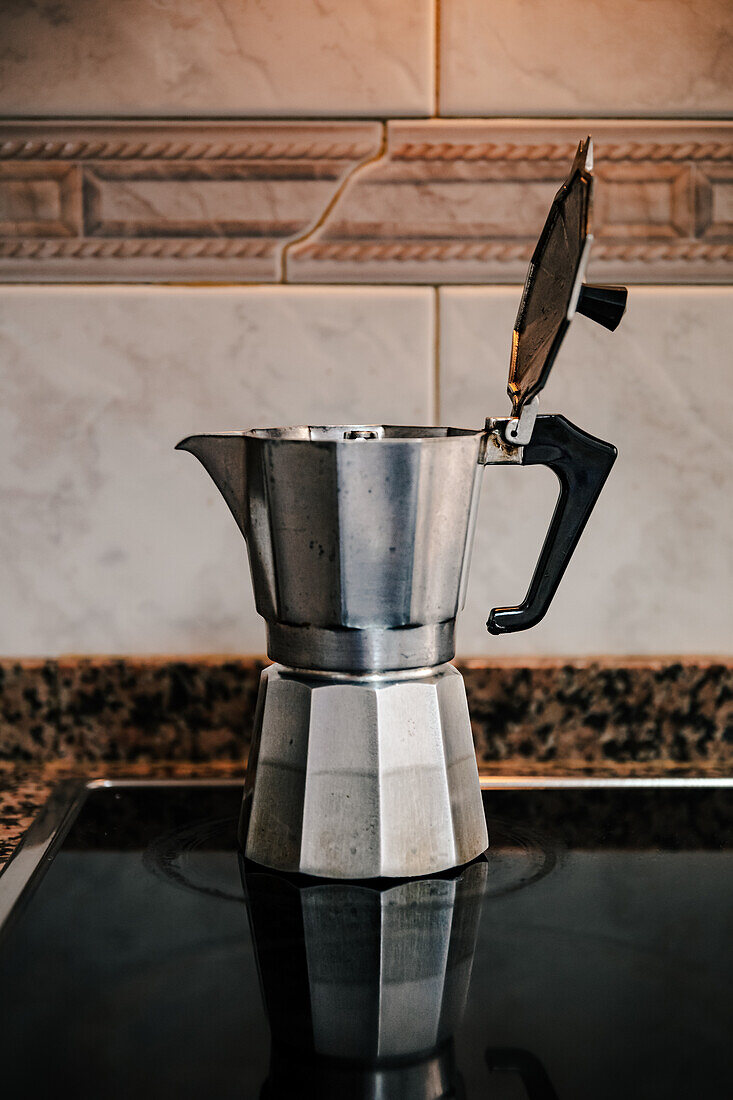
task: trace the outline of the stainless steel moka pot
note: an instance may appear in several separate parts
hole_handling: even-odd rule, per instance
[[[591,139],[580,145],[569,176],[558,192],[532,259],[514,332],[509,382],[512,416],[488,420],[481,430],[357,424],[256,429],[188,437],[177,446],[196,455],[217,484],[246,540],[257,609],[267,623],[267,651],[274,664],[262,674],[240,826],[240,840],[247,858],[270,868],[334,878],[419,877],[470,861],[488,844],[465,690],[461,674],[453,667],[455,618],[463,605],[482,471],[490,465],[548,465],[560,479],[560,497],[527,594],[520,607],[493,609],[486,624],[493,635],[529,628],[543,618],[615,458],[615,448],[581,431],[560,415],[537,416],[537,400],[575,310],[615,329],[625,308],[625,289],[584,287],[583,276],[590,243]]]

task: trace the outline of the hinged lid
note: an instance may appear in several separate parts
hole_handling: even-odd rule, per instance
[[[593,149],[592,141],[590,137],[580,143],[569,175],[556,194],[547,219],[532,256],[513,333],[508,392],[512,400],[513,416],[518,417],[523,407],[543,389],[569,324],[576,311],[583,313],[610,329],[615,329],[624,313],[627,293],[625,288],[585,286],[583,281],[592,239],[591,225]]]

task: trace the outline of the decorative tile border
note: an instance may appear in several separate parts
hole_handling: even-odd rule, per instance
[[[279,281],[284,263],[289,282],[520,282],[552,194],[562,178],[580,134],[592,130],[596,143],[597,196],[592,274],[596,278],[637,282],[729,282],[733,276],[733,123],[571,121],[534,123],[432,120],[388,123],[386,149],[379,157],[382,129],[378,123],[62,123],[6,123],[0,127],[0,279],[7,281],[192,280]]]
[[[580,136],[590,131],[594,137],[597,183],[591,268],[594,278],[638,283],[727,282],[733,278],[733,222],[729,213],[733,188],[733,123],[708,123],[579,121],[536,123],[437,120],[417,123],[397,121],[388,124],[386,155],[353,175],[324,223],[288,251],[288,279],[324,282],[344,280],[501,283],[521,281],[553,193],[565,175]]]
[[[380,123],[119,123],[13,122],[0,125],[0,281],[278,281],[400,283],[520,283],[551,198],[572,157],[579,136],[591,131],[595,138],[597,189],[592,277],[638,283],[716,283],[733,281],[733,122],[520,121],[434,120],[388,122],[385,150]]]
[[[281,279],[281,255],[285,244],[313,226],[352,170],[378,152],[383,135],[380,123],[164,123],[108,123],[21,122],[0,124],[0,281],[178,281],[221,280],[271,282]]]
[[[624,763],[733,768],[733,661],[708,659],[618,660],[502,662],[469,661],[459,665],[466,682],[478,759],[481,764],[523,767],[541,765],[608,767]],[[157,761],[243,761],[248,748],[262,661],[252,658],[143,659],[139,658],[67,658],[56,661],[26,662],[0,661],[0,760],[22,763],[57,761],[88,763]]]

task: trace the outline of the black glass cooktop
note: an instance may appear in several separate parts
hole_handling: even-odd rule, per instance
[[[0,906],[8,904],[35,858],[43,857],[4,925],[0,945],[0,1085],[7,1096],[32,1099],[63,1095],[100,1098],[300,1098],[560,1100],[679,1097],[716,1100],[733,1092],[733,787],[722,785],[502,786],[484,791],[492,847],[485,857],[458,871],[423,880],[340,883],[287,878],[242,863],[236,849],[239,786],[202,784],[94,786],[83,791],[70,811],[61,798],[49,813],[64,821],[49,848],[39,827],[0,881]]]

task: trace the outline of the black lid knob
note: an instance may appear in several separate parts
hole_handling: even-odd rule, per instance
[[[582,286],[576,308],[577,312],[595,321],[610,331],[614,331],[618,326],[625,312],[628,298],[628,292],[626,288],[621,286],[606,286],[586,283]]]

